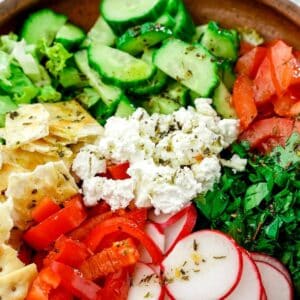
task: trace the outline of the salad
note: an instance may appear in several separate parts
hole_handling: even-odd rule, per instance
[[[89,32],[85,32],[62,15],[46,8],[27,16],[19,32],[0,35],[0,299],[7,300],[103,300],[227,299],[288,300],[297,298],[300,291],[300,52],[281,40],[266,41],[250,28],[226,29],[214,21],[196,27],[182,0],[156,0],[142,1],[102,0],[100,7],[101,15]]]

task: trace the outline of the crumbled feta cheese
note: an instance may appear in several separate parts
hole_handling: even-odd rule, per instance
[[[247,163],[247,159],[243,159],[238,156],[239,155],[234,154],[230,160],[226,160],[222,159],[220,161],[222,165],[223,166],[227,167],[232,168],[234,172],[241,172],[245,170]]]
[[[121,208],[125,208],[129,205],[130,201],[134,199],[134,183],[132,179],[119,180],[115,180],[109,179],[102,177],[95,177],[84,180],[82,188],[84,196],[84,202],[86,206],[93,206],[101,199],[105,200],[111,207],[112,211]]]
[[[84,199],[86,205],[95,205],[100,199],[104,199],[114,209],[126,207],[133,198],[137,207],[154,207],[156,212],[171,213],[179,210],[200,193],[204,193],[211,189],[221,176],[221,168],[219,156],[220,152],[237,138],[238,132],[238,121],[231,119],[221,120],[211,105],[211,99],[195,99],[195,107],[182,108],[169,115],[154,114],[150,116],[144,109],[138,108],[129,119],[113,117],[107,121],[104,134],[97,147],[97,157],[115,163],[129,162],[130,166],[127,172],[131,179],[124,180],[113,180],[90,176],[93,172],[83,166],[84,161],[90,161],[86,154],[80,153],[74,162],[73,169],[84,181],[83,185]],[[89,152],[83,148],[82,152]]]
[[[99,152],[98,147],[92,145],[88,145],[81,150],[76,157],[73,162],[72,169],[81,179],[86,179],[94,176],[97,174],[105,173],[106,171],[106,160],[104,159],[103,158]]]

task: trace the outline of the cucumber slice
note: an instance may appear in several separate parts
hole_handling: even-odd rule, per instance
[[[80,28],[72,24],[68,23],[63,26],[58,32],[55,40],[60,43],[67,49],[69,50],[80,45],[83,41],[85,38],[85,32]]]
[[[163,15],[158,18],[155,22],[157,24],[159,24],[167,27],[171,29],[173,29],[176,24],[176,22],[174,18],[175,17],[173,17],[169,14],[168,13],[164,13]]]
[[[107,46],[112,46],[114,45],[116,41],[116,37],[114,33],[111,28],[101,15],[92,28],[88,33],[87,37],[81,46],[82,48],[86,48],[90,46],[93,43],[100,43]]]
[[[168,28],[162,25],[153,23],[145,23],[145,24],[128,29],[117,41],[117,48],[130,54],[135,56],[140,53],[144,51],[145,48],[149,48],[161,42],[171,36],[172,36],[172,31]]]
[[[221,75],[222,80],[226,87],[229,91],[232,91],[234,83],[236,79],[236,76],[234,71],[233,64],[229,61],[226,60],[222,62],[220,67],[221,71]]]
[[[96,104],[101,99],[99,94],[95,89],[88,87],[83,89],[82,93],[76,96],[76,100],[77,100],[87,109],[88,109]]]
[[[110,25],[117,34],[123,33],[127,29],[136,25],[146,22],[151,21],[155,21],[163,12],[165,8],[166,4],[166,0],[106,0],[101,1],[101,13],[105,19]]]
[[[182,84],[203,97],[209,96],[219,82],[218,75],[218,67],[212,55],[200,44],[191,45],[177,39],[172,39],[165,42],[163,46],[154,54],[154,64],[165,73]]]
[[[186,106],[188,102],[189,96],[189,90],[178,82],[173,82],[168,85],[166,90],[163,94],[164,97],[174,101],[182,106]]]
[[[74,58],[77,65],[80,70],[88,79],[90,84],[99,94],[101,98],[105,105],[109,106],[116,106],[119,101],[123,95],[122,90],[117,87],[108,85],[104,83],[98,73],[92,69],[89,65],[88,59],[87,50],[81,50],[75,54]]]
[[[179,8],[177,14],[175,18],[176,24],[173,30],[175,36],[185,41],[191,41],[195,33],[195,26],[191,17],[184,4],[182,2],[179,4]]]
[[[9,96],[6,96],[0,95],[0,128],[5,127],[5,122],[6,114],[9,112],[13,111],[17,109],[17,105],[11,100]]]
[[[201,44],[217,57],[227,59],[234,61],[238,58],[238,49],[239,41],[238,34],[235,30],[231,30],[221,29],[216,22],[209,22],[206,30],[203,35],[201,39]]]
[[[25,39],[28,44],[37,44],[44,39],[49,46],[53,41],[57,33],[67,21],[67,17],[64,15],[56,13],[49,9],[42,9],[30,15],[25,21],[21,30],[21,37]]]
[[[178,11],[178,7],[180,6],[181,0],[168,0],[168,5],[167,3],[166,11],[172,15],[172,16],[176,16],[176,15]]]
[[[67,89],[68,88],[82,86],[84,83],[83,79],[80,73],[77,68],[69,66],[71,67],[68,67],[64,68],[62,72],[60,72],[59,77],[59,82],[63,87]]]
[[[198,26],[197,25],[195,32],[194,37],[193,35],[192,41],[196,43],[200,42],[200,41],[207,29],[208,25],[206,24]]]
[[[145,83],[153,77],[155,73],[155,67],[152,65],[147,64],[147,63],[128,54],[119,50],[111,48],[107,46],[95,43],[90,46],[89,51],[89,61],[94,68],[98,71],[101,76],[109,82],[121,87],[132,87],[141,84]]]
[[[125,118],[130,116],[134,113],[135,109],[134,105],[130,102],[128,98],[124,97],[119,103],[117,107],[116,111],[114,115],[117,117],[123,117]]]
[[[219,86],[216,88],[213,97],[213,105],[218,113],[223,117],[226,118],[237,118],[236,112],[235,111],[231,104],[231,95],[227,89],[223,82],[220,82]]]
[[[180,104],[168,98],[166,98],[160,95],[156,95],[152,97],[147,101],[142,102],[142,107],[150,114],[158,113],[161,114],[165,114],[167,115],[172,113],[180,108],[181,106]]]

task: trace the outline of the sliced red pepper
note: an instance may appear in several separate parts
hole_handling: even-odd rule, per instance
[[[53,214],[57,212],[61,209],[59,205],[57,204],[51,199],[47,197],[45,197],[32,211],[32,219],[38,223],[44,220]]]
[[[116,165],[112,165],[108,167],[107,168],[108,172],[110,175],[112,179],[117,180],[121,180],[126,179],[131,177],[127,174],[127,171],[129,167],[129,163],[127,162],[124,163],[118,164]]]
[[[46,266],[50,265],[53,261],[57,261],[76,268],[80,266],[84,260],[88,258],[92,254],[83,243],[80,242],[64,236],[61,236],[55,243],[54,249],[50,252],[44,260],[44,265]]]
[[[130,286],[130,279],[128,271],[124,268],[118,272],[108,275],[105,281],[104,287],[103,290],[103,299],[116,300],[127,300]]]
[[[66,265],[59,262],[52,262],[50,266],[53,271],[60,276],[61,280],[61,286],[67,291],[77,298],[84,300],[102,300],[102,289],[98,285],[93,282],[82,277],[82,274],[74,269]]]
[[[240,129],[245,130],[252,122],[256,118],[257,114],[257,110],[254,98],[253,87],[253,83],[248,77],[244,75],[240,75],[235,82],[233,90],[233,95],[232,97],[233,105],[236,111],[237,115],[240,120]]]
[[[88,213],[89,217],[93,217],[107,212],[110,211],[110,207],[106,202],[102,200],[102,201],[95,206],[90,208],[88,211]]]
[[[124,213],[123,216],[121,213],[120,216],[133,220],[140,228],[144,228],[148,215],[148,209],[146,208],[136,208],[132,210]]]
[[[49,252],[43,251],[39,251],[34,255],[33,260],[33,261],[36,265],[39,272],[40,271],[44,268],[44,260],[46,257],[48,253]]]
[[[86,238],[91,231],[92,229],[93,231],[94,227],[105,220],[109,219],[115,216],[115,213],[111,211],[104,213],[88,219],[80,225],[80,226],[70,233],[70,237],[75,240],[79,240],[80,241]]]
[[[272,117],[274,118],[265,119],[254,122],[248,129],[241,134],[240,140],[247,140],[250,144],[251,148],[254,149],[260,146],[264,142],[270,138],[274,138],[278,140],[280,145],[284,146],[286,141],[290,136],[293,130],[294,124],[294,120],[286,118],[282,118]]]
[[[33,282],[27,296],[26,300],[47,300],[51,290],[56,288],[60,285],[61,280],[60,276],[54,272],[53,271],[53,270],[49,268],[45,268],[39,273],[37,277]]]
[[[292,95],[289,93],[287,93],[282,96],[277,96],[272,99],[272,102],[274,106],[274,110],[277,115],[284,117],[290,117],[292,116],[292,112],[291,111],[292,107],[296,102]]]
[[[49,300],[73,300],[73,296],[63,288],[62,287],[58,287],[58,288],[51,291],[49,295]]]
[[[72,230],[77,227],[83,222],[87,215],[84,207],[82,203],[82,197],[79,195],[74,197],[70,200],[66,202],[66,206],[62,209],[56,213],[52,215],[37,225],[31,228],[25,233],[23,237],[26,242],[32,247],[37,250],[47,249],[58,237]]]
[[[148,235],[142,230],[138,227],[137,223],[129,219],[122,217],[114,217],[116,218],[109,219],[104,221],[95,227],[91,232],[85,241],[86,245],[93,251],[97,249],[104,237],[111,233],[118,232],[123,232],[135,238],[142,243],[149,253],[152,258],[153,263],[159,263],[162,259],[162,255],[161,251]]]
[[[26,265],[30,264],[32,262],[33,258],[33,253],[32,249],[27,246],[26,244],[22,244],[18,252],[18,258]]]
[[[130,238],[123,241],[115,242],[112,247],[105,249],[93,256],[92,256],[85,261],[83,263],[80,267],[81,272],[82,272],[84,277],[90,280],[96,280],[100,278],[119,271],[124,268],[136,264],[140,257],[137,249],[133,241]]]
[[[255,47],[249,52],[248,52],[238,59],[236,66],[236,71],[238,74],[242,74],[248,76],[250,79],[254,79],[257,73],[259,67],[266,56],[267,54],[267,48],[263,47]]]

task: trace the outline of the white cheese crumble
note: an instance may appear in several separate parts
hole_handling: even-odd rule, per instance
[[[222,165],[223,166],[228,167],[233,169],[233,172],[241,172],[245,170],[247,163],[247,159],[243,159],[238,156],[239,155],[234,154],[230,160],[226,160],[222,159],[220,161]]]
[[[238,137],[238,120],[230,119],[220,119],[211,105],[211,99],[197,99],[194,107],[182,108],[169,115],[154,114],[150,116],[144,109],[140,108],[128,119],[115,117],[108,119],[103,136],[97,146],[83,148],[74,161],[73,170],[83,181],[84,203],[89,206],[95,205],[100,199],[104,199],[113,209],[125,208],[133,198],[137,207],[154,207],[157,212],[170,213],[178,211],[200,193],[204,193],[211,189],[221,176],[221,160],[219,156],[220,152],[231,144]],[[113,180],[102,177],[95,177],[96,174],[105,172],[105,160],[115,164],[129,162],[130,167],[127,172],[131,179],[124,180]],[[238,162],[235,157],[233,163],[236,169],[241,168],[242,161],[238,167]]]

